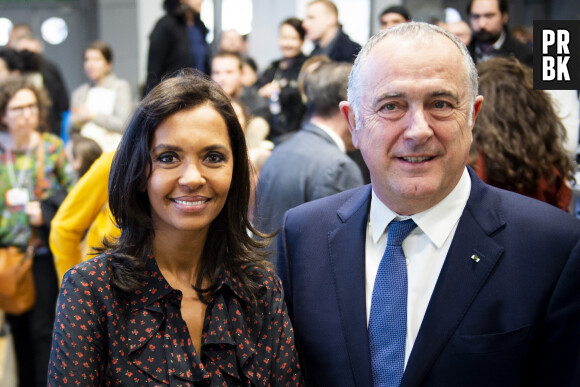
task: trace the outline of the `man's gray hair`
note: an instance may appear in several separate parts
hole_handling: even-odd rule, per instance
[[[477,95],[478,89],[478,79],[477,70],[473,61],[466,47],[451,33],[435,25],[422,22],[408,22],[383,30],[370,38],[361,50],[356,59],[350,74],[348,86],[348,100],[351,105],[356,118],[357,130],[360,126],[361,85],[363,69],[373,48],[382,40],[389,37],[403,37],[412,40],[427,40],[438,34],[443,35],[453,42],[462,54],[463,63],[467,73],[467,86],[469,90],[470,108],[469,117],[473,112],[473,104]]]

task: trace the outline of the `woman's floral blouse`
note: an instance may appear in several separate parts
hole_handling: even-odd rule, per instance
[[[110,255],[103,254],[72,268],[65,276],[58,301],[48,378],[50,386],[76,385],[85,386],[124,385],[145,386],[290,386],[302,385],[302,377],[299,369],[293,331],[283,299],[280,280],[273,272],[257,269],[248,271],[261,285],[260,297],[254,302],[247,296],[237,278],[225,269],[222,273],[219,286],[211,295],[203,327],[201,356],[197,354],[180,311],[182,294],[179,290],[173,290],[161,274],[153,257],[147,260],[146,273],[141,289],[130,295],[125,302],[115,298],[110,285]]]

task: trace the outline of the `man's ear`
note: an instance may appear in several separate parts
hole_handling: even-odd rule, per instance
[[[503,13],[501,17],[502,22],[503,26],[507,26],[509,19],[509,14],[507,13]]]
[[[471,125],[471,129],[473,129],[473,127],[476,121],[476,119],[481,110],[483,103],[484,98],[482,95],[478,95],[477,97],[476,95],[475,101],[473,107],[472,122],[470,123]]]
[[[354,112],[349,101],[342,101],[339,105],[340,112],[347,123],[348,128],[351,134],[352,140],[354,147],[358,149],[359,147],[358,131],[356,127],[356,120]]]

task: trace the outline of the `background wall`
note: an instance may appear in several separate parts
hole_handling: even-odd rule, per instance
[[[132,86],[135,96],[140,95],[139,89],[145,78],[148,43],[148,37],[156,21],[163,15],[162,0],[0,0],[0,16],[11,19],[15,23],[28,23],[40,37],[40,23],[50,16],[61,16],[69,25],[69,37],[62,45],[54,46],[45,43],[45,56],[58,64],[61,69],[70,92],[86,80],[82,66],[82,52],[87,43],[100,38],[112,46],[115,56],[115,71],[117,75],[128,80]],[[369,36],[378,31],[378,14],[385,8],[391,5],[403,4],[409,9],[415,20],[429,21],[431,17],[443,18],[445,7],[454,7],[466,18],[465,6],[468,0],[336,0],[344,30],[355,41],[363,45]],[[303,17],[309,0],[253,0],[253,29],[249,36],[249,53],[263,70],[272,60],[280,56],[277,40],[279,22],[290,16]],[[533,20],[554,19],[580,19],[580,0],[510,0],[510,26],[523,25],[531,27]],[[224,0],[204,0],[206,4],[219,9]],[[220,15],[213,14],[211,24],[220,24]],[[219,38],[220,29],[216,28],[215,34]],[[312,45],[305,45],[305,51],[311,49]]]

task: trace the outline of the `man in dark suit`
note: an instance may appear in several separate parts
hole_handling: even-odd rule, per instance
[[[342,28],[338,21],[338,10],[336,6],[332,1],[324,0],[314,0],[308,4],[303,24],[307,37],[316,45],[310,56],[325,55],[334,61],[353,63],[357,54],[361,48],[359,44],[351,40],[342,30]]]
[[[515,57],[521,62],[533,68],[533,49],[529,46],[520,42],[512,37],[509,33],[507,26],[509,16],[508,12],[509,4],[509,0],[470,0],[467,7],[467,12],[469,16],[471,27],[473,31],[473,37],[468,48],[472,57],[476,63],[495,57]]]
[[[467,50],[452,34],[430,24],[410,22],[387,29],[370,39],[359,55],[350,76],[348,102],[341,102],[341,109],[348,122],[354,145],[360,149],[371,173],[372,184],[302,205],[285,213],[279,238],[278,271],[281,276],[307,386],[461,386],[580,385],[580,222],[564,212],[538,201],[488,186],[466,167],[475,119],[484,101],[477,93],[477,72]],[[400,222],[417,225],[393,254],[390,228],[399,230]],[[377,313],[384,316],[384,324],[395,321],[399,330],[375,331]],[[387,287],[391,293],[404,289],[401,306],[381,292]],[[389,384],[376,383],[387,365],[388,373],[399,377]],[[385,275],[384,266],[392,265],[391,259],[401,261],[397,275]]]
[[[284,212],[300,204],[350,189],[364,184],[360,168],[344,153],[348,150],[354,149],[348,127],[339,110],[339,103],[346,98],[349,71],[352,66],[347,63],[330,62],[322,64],[305,79],[305,87],[307,98],[307,109],[311,113],[311,117],[296,134],[276,147],[261,169],[257,191],[255,224],[259,230],[270,233],[277,232]],[[274,240],[270,245],[274,259],[276,244]]]

